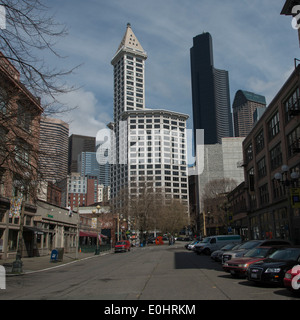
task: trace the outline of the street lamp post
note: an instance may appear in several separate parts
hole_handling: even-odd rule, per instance
[[[100,253],[99,238],[99,234],[100,234],[100,238],[101,236],[101,221],[100,223],[100,233],[98,234],[97,233],[96,247],[95,255],[101,254]],[[98,222],[98,218],[100,215],[100,207],[101,209],[100,205],[97,205],[96,210],[97,208],[97,211],[95,210],[92,211],[93,214],[96,215],[97,219],[97,222],[96,226],[97,232],[98,233],[99,227]]]

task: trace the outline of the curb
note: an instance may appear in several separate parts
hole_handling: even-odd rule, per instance
[[[94,255],[87,257],[79,259],[75,259],[72,261],[60,264],[55,266],[49,267],[42,269],[31,271],[25,271],[21,273],[12,273],[10,272],[6,273],[6,276],[10,277],[27,275],[28,274],[32,274],[47,271],[55,269],[66,266],[72,264],[82,261],[106,255],[112,253],[110,252],[105,252],[99,255]]]

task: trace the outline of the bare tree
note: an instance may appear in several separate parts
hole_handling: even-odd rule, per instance
[[[202,198],[204,206],[204,212],[206,229],[208,230],[208,234],[215,233],[216,229],[223,230],[227,230],[228,223],[227,210],[227,194],[231,191],[237,186],[237,182],[233,179],[228,178],[219,179],[213,180],[207,183],[204,188],[204,192]]]
[[[38,0],[1,0],[0,5],[5,8],[6,28],[0,30],[0,50],[8,61],[13,64],[20,73],[21,81],[31,93],[35,96],[43,98],[44,113],[62,111],[61,107],[53,106],[57,101],[57,96],[75,89],[65,84],[64,77],[74,70],[58,70],[46,64],[42,57],[42,53],[50,53],[58,58],[62,58],[55,48],[56,41],[67,34],[66,28],[55,21],[54,17],[49,15],[49,9],[45,4]],[[46,104],[52,108],[44,108]]]
[[[157,226],[160,231],[164,233],[168,233],[173,236],[189,224],[187,209],[179,200],[173,199],[170,203],[164,205],[160,208],[160,212],[157,221]]]
[[[228,178],[225,178],[221,179],[216,179],[209,182],[205,185],[203,194],[202,198],[204,201],[209,199],[213,199],[220,195],[220,194],[224,194],[229,192],[233,190],[237,185],[237,184],[236,180]]]
[[[7,184],[2,189],[21,186],[23,190],[25,186],[30,186],[32,195],[35,194],[38,183],[44,180],[40,161],[41,157],[53,157],[50,153],[45,152],[41,153],[39,149],[40,126],[39,124],[41,115],[47,115],[70,110],[58,101],[60,95],[76,89],[66,84],[64,78],[74,70],[57,70],[46,63],[44,59],[45,54],[50,54],[57,58],[62,58],[55,49],[56,41],[67,34],[65,27],[56,22],[53,16],[49,16],[49,8],[40,0],[0,0],[0,7],[5,10],[6,27],[0,30],[0,169],[0,185]],[[11,193],[7,190],[6,194],[10,197]]]

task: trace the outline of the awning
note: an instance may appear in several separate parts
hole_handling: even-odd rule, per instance
[[[43,235],[44,233],[42,230],[36,227],[30,226],[25,226],[23,227],[24,231],[29,231],[39,235]]]
[[[97,233],[88,231],[80,231],[79,236],[82,237],[97,237]],[[107,238],[107,236],[106,236],[102,234],[101,233],[101,238]]]
[[[97,237],[97,233],[86,231],[80,231],[79,236],[82,237]]]

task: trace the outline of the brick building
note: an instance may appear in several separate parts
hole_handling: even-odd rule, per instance
[[[299,203],[300,195],[299,183],[300,161],[300,127],[299,123],[300,111],[300,85],[299,81],[300,71],[300,65],[295,69],[269,105],[265,112],[250,133],[243,141],[245,185],[247,189],[246,203],[249,222],[249,235],[251,239],[262,238],[278,238],[291,239],[295,244],[300,244],[300,207]]]
[[[42,111],[40,100],[31,94],[20,81],[20,74],[8,60],[0,52],[0,154],[0,254],[1,258],[5,258],[10,255],[16,254],[17,248],[23,248],[22,254],[30,255],[32,251],[32,240],[34,235],[33,222],[33,217],[36,211],[35,201],[36,197],[36,193],[38,170],[39,137],[40,129],[39,123]]]

